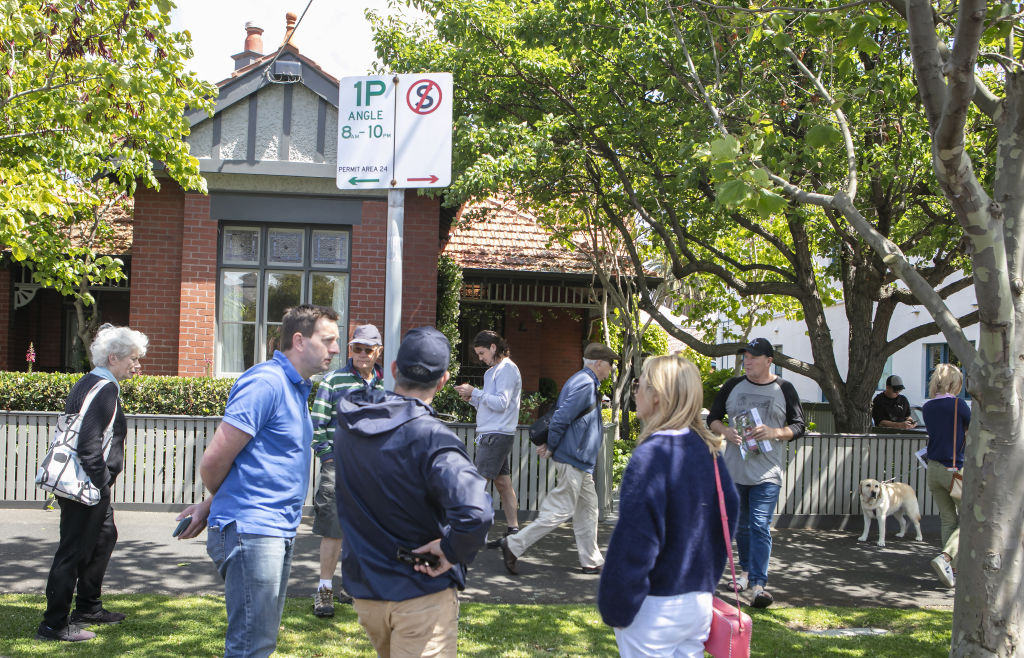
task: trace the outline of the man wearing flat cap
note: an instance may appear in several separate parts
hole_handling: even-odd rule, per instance
[[[892,375],[887,378],[885,389],[874,398],[872,404],[872,416],[875,426],[899,429],[911,429],[916,427],[916,422],[910,415],[910,401],[900,392],[905,388],[901,378],[897,375]]]
[[[786,452],[780,442],[801,438],[805,430],[802,407],[795,386],[772,372],[774,348],[766,338],[756,338],[736,352],[742,356],[745,374],[727,380],[715,397],[707,419],[708,426],[713,432],[723,435],[727,442],[724,460],[740,496],[740,508],[736,538],[742,572],[738,582],[740,589],[751,588],[751,606],[763,608],[773,604],[773,598],[766,588],[772,542],[770,526],[782,484],[782,463]],[[728,426],[722,421],[728,416]]]
[[[557,484],[542,501],[537,518],[524,529],[502,539],[501,548],[504,565],[511,574],[518,574],[517,561],[530,546],[567,520],[572,519],[582,574],[600,574],[604,561],[597,542],[598,503],[593,473],[602,442],[602,425],[598,385],[612,373],[613,363],[619,357],[611,348],[599,343],[591,343],[584,350],[583,368],[568,379],[559,394],[549,426],[547,443],[538,447],[536,452],[542,457],[550,457],[555,463]]]
[[[337,475],[336,493],[338,514],[345,538],[342,552],[343,584],[353,598],[358,619],[379,656],[456,656],[459,606],[456,591],[465,588],[466,568],[484,544],[493,519],[492,501],[486,491],[486,482],[473,465],[461,440],[437,418],[430,402],[448,380],[450,344],[443,334],[430,326],[410,330],[403,339],[391,368],[396,381],[394,392],[365,387],[346,392],[338,401],[334,450]],[[418,563],[408,556],[398,557],[400,551],[430,554],[436,566]]]
[[[342,545],[342,533],[336,509],[335,494],[335,473],[333,443],[337,422],[335,416],[336,404],[343,392],[359,388],[383,388],[383,372],[376,362],[382,351],[380,332],[373,323],[356,326],[349,344],[349,359],[345,366],[326,375],[319,385],[311,413],[314,431],[312,447],[314,453],[320,460],[320,479],[314,498],[314,513],[312,533],[322,537],[319,552],[319,582],[314,595],[313,612],[317,617],[333,617],[335,596],[333,580]],[[336,598],[343,603],[351,603],[353,598],[341,589]]]

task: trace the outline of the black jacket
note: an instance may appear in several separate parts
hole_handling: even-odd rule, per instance
[[[93,399],[82,420],[77,450],[80,462],[93,484],[102,490],[107,489],[123,469],[124,457],[124,444],[127,432],[127,423],[119,401],[119,390],[116,384],[97,375],[90,373],[82,377],[71,390],[65,404],[65,414],[78,413],[89,391],[99,382],[103,381],[107,382]],[[103,434],[115,412],[112,441],[108,457],[104,461],[102,449]],[[105,496],[110,491],[106,490],[102,492]]]

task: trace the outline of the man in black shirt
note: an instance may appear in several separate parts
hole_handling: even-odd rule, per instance
[[[897,375],[890,375],[886,381],[886,388],[874,398],[872,405],[872,415],[875,426],[898,429],[911,429],[916,427],[916,421],[910,416],[910,405],[908,399],[899,392],[905,388],[901,378]]]

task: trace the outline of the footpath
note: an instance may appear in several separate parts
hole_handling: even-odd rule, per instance
[[[926,532],[923,542],[888,535],[886,548],[876,547],[874,527],[868,542],[857,542],[860,522],[849,531],[789,529],[774,530],[769,586],[778,606],[924,607],[952,609],[954,591],[941,588],[928,563],[939,552],[939,537]],[[175,512],[115,511],[119,537],[103,586],[107,593],[155,593],[175,595],[222,594],[222,586],[205,550],[205,533],[196,539],[180,541],[172,538]],[[518,604],[595,603],[599,576],[580,574],[571,525],[566,524],[536,544],[520,561],[520,576],[511,576],[504,570],[498,550],[483,550],[470,567],[467,590],[460,595],[463,601]],[[0,593],[42,593],[59,535],[59,512],[20,508],[1,508],[5,531],[0,538]],[[288,595],[311,598],[318,580],[319,538],[311,533],[309,519],[304,519],[297,536]],[[598,528],[600,545],[605,548],[615,520],[612,516]],[[723,578],[718,592],[729,593],[727,578]]]

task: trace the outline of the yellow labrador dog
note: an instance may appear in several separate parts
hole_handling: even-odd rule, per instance
[[[896,537],[904,537],[907,527],[908,517],[916,530],[916,541],[922,541],[919,506],[914,489],[907,484],[898,482],[882,483],[873,479],[860,480],[859,494],[864,520],[864,529],[857,541],[867,541],[872,519],[876,519],[879,531],[877,546],[885,547],[886,518],[891,515],[896,517],[901,528]]]

